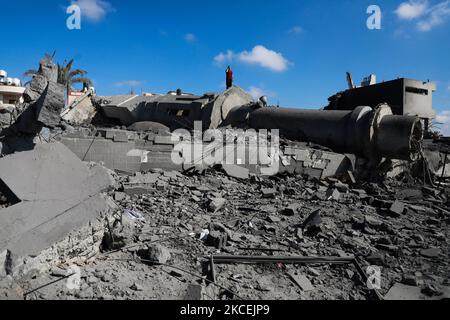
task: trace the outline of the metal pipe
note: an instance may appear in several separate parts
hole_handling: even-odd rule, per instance
[[[271,107],[257,108],[242,107],[232,110],[229,115],[230,121],[236,123],[245,119],[248,126],[257,130],[266,129],[270,130],[279,129],[281,135],[291,139],[314,143],[324,146],[341,153],[352,153],[378,163],[383,158],[406,160],[415,160],[418,153],[418,143],[422,138],[422,126],[418,117],[392,115],[392,109],[387,105],[383,104],[374,109],[362,106],[352,111],[333,111],[275,108]]]
[[[213,255],[215,264],[231,264],[235,263],[252,264],[269,264],[273,263],[296,264],[319,264],[323,263],[327,264],[348,264],[354,261],[354,256],[343,257],[321,256],[317,257],[303,256],[257,256],[235,255],[237,256],[229,255]],[[204,257],[209,259],[211,257]]]

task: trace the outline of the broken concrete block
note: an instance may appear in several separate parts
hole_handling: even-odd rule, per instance
[[[37,114],[37,120],[45,126],[51,128],[53,128],[59,125],[61,119],[60,114],[65,105],[64,100],[64,87],[61,85],[53,82],[49,82],[45,91],[36,102],[34,106]]]
[[[322,222],[322,219],[320,214],[321,210],[319,209],[315,210],[305,219],[305,220],[302,225],[303,229],[306,230],[319,228]]]
[[[326,196],[327,200],[331,200],[338,201],[340,200],[341,194],[336,188],[329,188],[327,191]]]
[[[277,223],[281,222],[281,218],[277,216],[271,215],[270,214],[267,218],[268,221],[272,223]]]
[[[293,216],[298,213],[298,211],[301,207],[301,205],[296,203],[294,203],[285,208],[282,212],[283,215],[289,216]]]
[[[370,215],[366,215],[364,218],[365,224],[376,229],[377,228],[379,227],[384,223],[375,217]]]
[[[441,254],[441,250],[438,248],[427,248],[429,249],[424,249],[420,251],[420,253],[423,257],[430,258],[437,258]]]
[[[226,203],[226,199],[222,198],[215,198],[211,200],[208,207],[211,212],[215,213],[219,211],[219,210],[223,208],[223,207]]]
[[[141,285],[135,282],[130,288],[131,290],[136,291],[143,291],[144,289]]]
[[[165,264],[171,259],[171,255],[168,249],[158,244],[152,244],[148,249],[148,254],[149,260],[156,263]]]
[[[39,74],[43,76],[50,82],[56,83],[58,80],[58,67],[57,65],[53,63],[52,59],[47,57],[44,57],[44,58],[40,60],[39,73]]]
[[[272,188],[264,188],[262,189],[261,190],[261,191],[263,195],[264,198],[274,198],[277,192],[276,189]]]
[[[390,213],[394,214],[395,216],[399,216],[403,214],[405,210],[405,205],[404,203],[397,200],[391,205],[390,210],[389,208]]]
[[[206,238],[206,245],[215,247],[216,248],[220,250],[227,246],[228,237],[225,232],[214,231],[210,231]]]
[[[116,131],[113,138],[114,142],[128,142],[128,135],[126,131]]]
[[[55,242],[62,239],[73,230],[98,217],[99,214],[110,209],[109,203],[104,200],[100,193],[107,190],[114,182],[108,170],[97,165],[90,168],[79,159],[63,145],[59,143],[37,144],[34,150],[19,152],[0,159],[0,179],[4,184],[18,200],[16,204],[0,211],[0,251],[7,248],[18,256],[36,253],[50,246]]]
[[[202,300],[203,296],[203,286],[196,284],[189,284],[188,287],[185,298],[185,300],[193,301]]]
[[[305,275],[299,274],[300,275],[295,274],[292,272],[288,272],[288,274],[293,281],[294,281],[296,285],[300,287],[301,290],[306,292],[308,291],[312,291],[315,289],[311,282],[310,281]]]
[[[39,74],[34,76],[30,84],[25,90],[24,95],[23,93],[24,101],[27,103],[31,103],[37,101],[39,98],[44,92],[47,87],[48,83],[48,80],[43,75],[39,75]]]
[[[233,177],[239,179],[248,179],[249,177],[249,170],[246,168],[239,166],[235,165],[223,164],[222,167],[228,176]]]
[[[414,286],[410,286],[399,283],[396,283],[389,291],[385,296],[384,299],[387,300],[419,300],[423,299],[423,295],[421,293],[421,288]]]
[[[120,202],[126,199],[126,194],[122,192],[115,192],[114,195],[114,200]]]

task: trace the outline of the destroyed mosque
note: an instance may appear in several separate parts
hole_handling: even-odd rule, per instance
[[[430,125],[435,116],[431,97],[436,88],[434,83],[403,78],[379,83],[371,76],[358,87],[351,82],[348,89],[329,97],[329,104],[320,110],[292,109],[269,105],[266,96],[256,100],[238,86],[232,85],[223,92],[197,95],[177,90],[162,94],[99,96],[90,85],[66,98],[64,86],[58,82],[58,69],[50,57],[40,60],[39,70],[26,86],[0,71],[0,299],[138,299],[241,300],[271,299],[316,300],[327,299],[378,300],[417,299],[438,300],[450,297],[449,271],[450,176],[449,139],[432,132]],[[380,286],[368,286],[372,270],[382,270],[383,280]]]

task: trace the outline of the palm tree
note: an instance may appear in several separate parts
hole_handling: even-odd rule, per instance
[[[92,86],[93,84],[91,80],[86,77],[87,71],[80,69],[71,70],[75,59],[72,59],[67,63],[65,62],[61,65],[57,63],[58,71],[58,78],[57,82],[65,87],[68,95],[70,91],[73,91],[73,85],[77,83],[81,83],[85,86]],[[26,77],[33,77],[40,72],[38,70],[30,69],[25,72],[24,75]],[[53,55],[45,54],[43,61],[48,60],[52,61],[53,57],[54,57],[55,53]]]
[[[68,63],[64,63],[63,65],[58,64],[58,83],[64,85],[68,93],[73,90],[73,85],[77,83],[81,83],[85,86],[92,86],[93,84],[90,79],[86,77],[87,71],[80,69],[76,69],[72,70],[73,62],[74,64],[74,59],[71,59]]]

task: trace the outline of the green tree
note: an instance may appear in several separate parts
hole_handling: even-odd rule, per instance
[[[92,81],[86,77],[87,71],[80,69],[72,69],[74,61],[72,58],[68,63],[63,63],[62,65],[58,64],[58,83],[63,84],[68,92],[73,91],[73,85],[79,83],[89,86],[93,85]]]
[[[71,59],[68,63],[65,62],[61,65],[57,63],[58,71],[58,78],[57,82],[65,87],[68,93],[74,90],[73,85],[79,83],[89,86],[93,86],[93,82],[90,79],[86,77],[87,71],[80,69],[72,69],[74,63],[74,59]],[[25,71],[24,76],[28,77],[32,77],[38,74],[40,71],[33,69]],[[49,59],[51,62],[54,56],[46,54],[43,59],[44,60]]]

